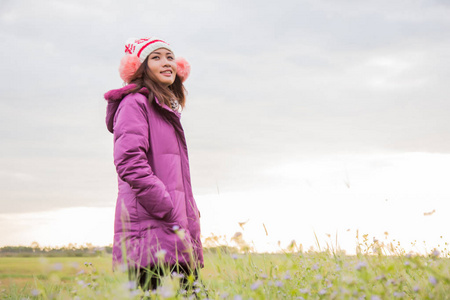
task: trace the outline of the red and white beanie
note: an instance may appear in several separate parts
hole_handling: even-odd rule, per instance
[[[152,37],[138,39],[134,38],[128,39],[125,44],[125,56],[121,60],[119,68],[119,73],[124,82],[129,83],[131,78],[139,67],[149,54],[158,49],[163,48],[170,50],[173,53],[171,46],[166,42],[160,39]],[[190,72],[190,64],[183,58],[176,58],[177,70],[177,74],[183,82],[186,80]]]

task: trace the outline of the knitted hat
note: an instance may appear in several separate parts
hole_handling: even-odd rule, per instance
[[[125,56],[121,60],[119,70],[120,77],[127,83],[129,83],[131,78],[139,67],[149,54],[158,49],[163,48],[167,49],[172,52],[173,51],[168,43],[160,39],[153,37],[143,38],[139,39],[133,38],[128,39],[125,44]],[[177,66],[177,74],[183,82],[186,80],[190,72],[190,64],[184,59],[180,57],[175,59]]]

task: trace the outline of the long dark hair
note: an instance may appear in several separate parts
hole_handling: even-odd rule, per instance
[[[135,93],[139,91],[143,87],[147,88],[150,92],[148,98],[150,102],[156,97],[159,101],[164,103],[169,107],[171,107],[170,103],[170,99],[176,99],[181,107],[184,108],[185,104],[185,95],[187,92],[181,80],[178,75],[176,75],[174,83],[168,87],[162,86],[155,78],[154,74],[150,70],[147,63],[149,55],[142,63],[131,78],[130,83],[136,84],[136,87],[130,90],[128,93]]]

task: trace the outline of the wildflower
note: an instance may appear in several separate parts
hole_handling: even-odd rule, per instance
[[[323,295],[327,293],[326,289],[323,289],[318,292],[319,295]]]
[[[77,275],[81,275],[85,273],[85,271],[84,270],[80,270],[80,271],[75,274]]]
[[[223,299],[228,298],[229,294],[225,292],[221,294],[220,293],[220,297]]]
[[[130,292],[130,294],[133,298],[134,297],[139,295],[140,293],[141,295],[141,291],[137,289],[133,290]]]
[[[155,255],[158,259],[159,260],[164,260],[165,254],[166,256],[167,251],[163,249],[160,250],[155,253]]]
[[[235,260],[239,258],[238,257],[237,254],[233,254],[231,257]]]
[[[290,280],[291,278],[289,270],[287,270],[284,276],[285,281],[286,280]]]
[[[299,289],[299,292],[303,294],[308,294],[309,293],[309,289],[305,288],[303,289]]]
[[[429,281],[432,285],[436,285],[437,283],[437,279],[433,276],[429,276]]]
[[[377,280],[377,281],[385,279],[385,276],[384,275],[380,275],[374,278]]]
[[[284,286],[282,285],[284,284],[280,281],[276,281],[275,284],[275,286],[280,287]]]
[[[127,264],[121,264],[118,266],[118,270],[123,273],[127,272],[128,271],[128,267]]]
[[[440,251],[436,250],[438,249],[433,249],[435,250],[431,253],[432,256],[437,258],[438,257],[440,256]]]
[[[397,285],[397,282],[395,280],[391,279],[390,278],[387,282],[387,285]]]
[[[321,280],[323,278],[322,275],[318,274],[314,277],[318,280]]]
[[[263,279],[267,279],[268,277],[268,275],[266,274],[262,274],[259,276]]]
[[[300,300],[304,300],[306,299],[300,296],[295,299]]]
[[[314,270],[315,270],[319,269],[319,265],[317,263],[313,265],[312,268]]]
[[[32,291],[31,289],[31,294],[32,296],[36,296],[40,295],[41,292],[39,290],[35,289],[33,289]]]
[[[165,285],[163,285],[158,291],[161,297],[164,298],[170,298],[174,296],[175,294],[176,293],[172,290],[171,286]]]
[[[371,298],[371,300],[381,300],[381,298],[380,297],[376,295],[372,295]]]
[[[420,290],[419,286],[414,286],[413,290],[414,292],[418,292]]]
[[[180,278],[180,279],[184,277],[184,274],[180,274],[176,272],[173,272],[172,275],[173,278]]]
[[[242,296],[238,295],[237,294],[234,298],[234,300],[242,300],[243,299]]]
[[[355,268],[357,269],[355,270],[360,270],[367,267],[367,263],[365,261],[361,261],[359,262],[358,262]]]
[[[393,295],[395,298],[403,298],[405,294],[402,292],[394,292]]]
[[[123,284],[123,285],[125,289],[134,290],[136,287],[136,283],[133,281],[128,281]]]
[[[254,290],[258,289],[262,284],[263,284],[261,280],[257,280],[256,282],[251,285],[251,289]]]
[[[177,225],[174,225],[172,228],[173,231],[177,231],[181,228]]]
[[[55,263],[54,265],[53,263],[52,269],[56,271],[60,271],[64,268],[63,267],[62,263]]]

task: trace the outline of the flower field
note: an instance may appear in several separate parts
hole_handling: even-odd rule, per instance
[[[246,253],[219,247],[205,253],[205,267],[201,272],[201,280],[193,283],[193,290],[179,291],[177,287],[179,276],[170,276],[163,278],[163,284],[157,291],[148,293],[136,288],[125,273],[111,272],[111,257],[107,255],[92,257],[0,257],[0,299],[181,299],[185,298],[214,299],[378,299],[450,299],[450,262],[447,248],[433,250],[427,255],[404,254],[399,247],[369,244],[366,238],[356,255],[346,255],[338,251],[311,251],[305,252],[290,248],[283,253],[271,254]]]

